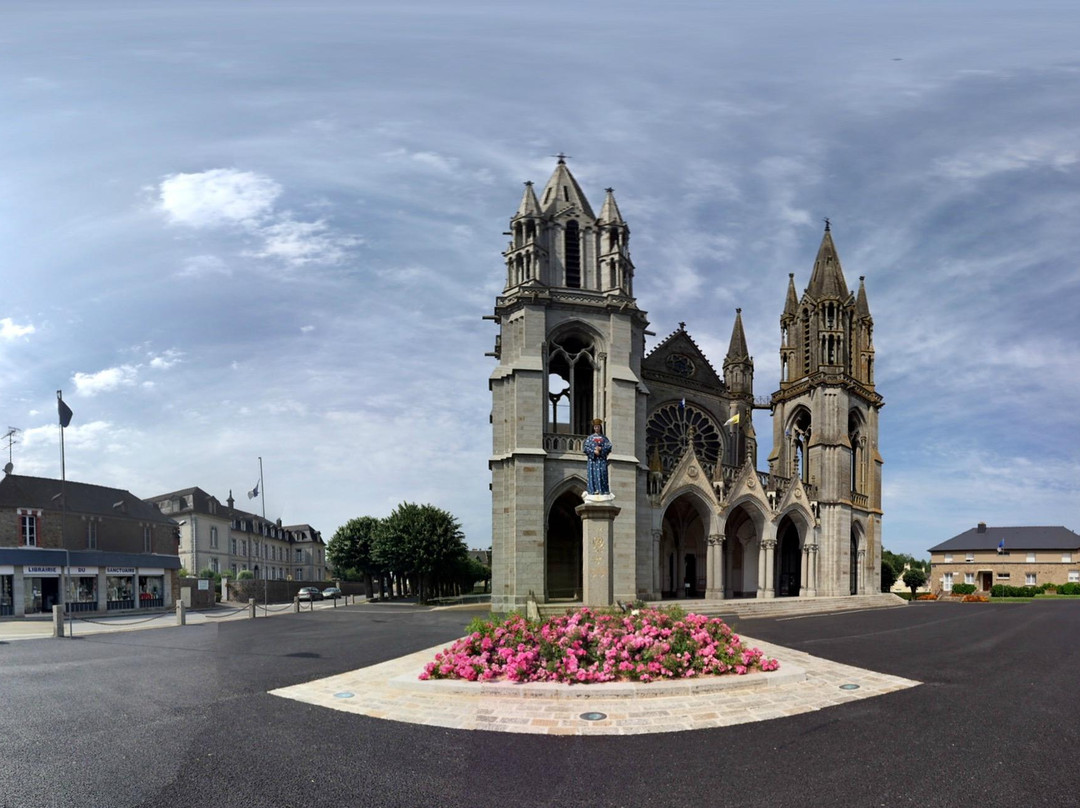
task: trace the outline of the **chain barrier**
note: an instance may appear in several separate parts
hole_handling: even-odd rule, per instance
[[[123,627],[137,625],[170,616],[168,612],[162,612],[146,618],[127,622],[117,622],[115,619],[111,620],[98,620],[90,618],[70,616],[72,620],[76,621],[101,625],[121,626]]]
[[[213,610],[217,612],[221,613],[197,612],[208,619],[217,619],[226,617],[248,611],[248,606],[244,606],[235,609],[223,611],[217,610]]]
[[[271,608],[268,606],[261,604],[257,604],[258,608],[262,609],[264,613],[275,612],[282,612],[293,609],[294,605],[293,603],[287,603],[279,607]]]

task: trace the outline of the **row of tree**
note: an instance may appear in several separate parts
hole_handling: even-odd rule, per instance
[[[327,545],[327,562],[342,580],[363,580],[368,598],[372,597],[377,583],[380,595],[415,596],[421,600],[471,592],[477,582],[490,580],[490,568],[470,556],[459,522],[448,512],[431,505],[403,503],[383,519],[367,516],[351,519],[337,530]]]

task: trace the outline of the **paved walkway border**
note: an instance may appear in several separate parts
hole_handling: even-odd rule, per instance
[[[492,683],[470,683],[447,680],[418,680],[421,670],[445,644],[383,663],[303,684],[272,690],[270,694],[328,708],[383,719],[459,729],[559,735],[611,735],[661,733],[727,726],[800,714],[917,686],[919,682],[833,662],[791,649],[742,637],[744,643],[780,660],[779,671],[656,683],[609,683],[585,685]],[[589,713],[603,715],[592,720],[583,717]]]

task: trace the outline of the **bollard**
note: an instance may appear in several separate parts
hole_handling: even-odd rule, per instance
[[[294,613],[300,613],[300,606],[299,595],[294,596]]]
[[[181,626],[186,625],[186,612],[184,603],[181,601],[176,604],[176,625]]]
[[[249,598],[248,602],[249,612],[249,618],[254,619],[256,615],[255,600],[254,598]]]
[[[53,637],[58,638],[63,638],[65,633],[64,630],[64,621],[63,606],[59,605],[53,605]]]

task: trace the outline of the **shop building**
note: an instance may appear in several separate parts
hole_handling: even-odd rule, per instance
[[[53,605],[63,605],[67,612],[103,613],[173,607],[177,598],[179,559],[177,555],[176,522],[125,490],[76,482],[7,474],[0,482],[0,617],[16,617],[51,612]]]

